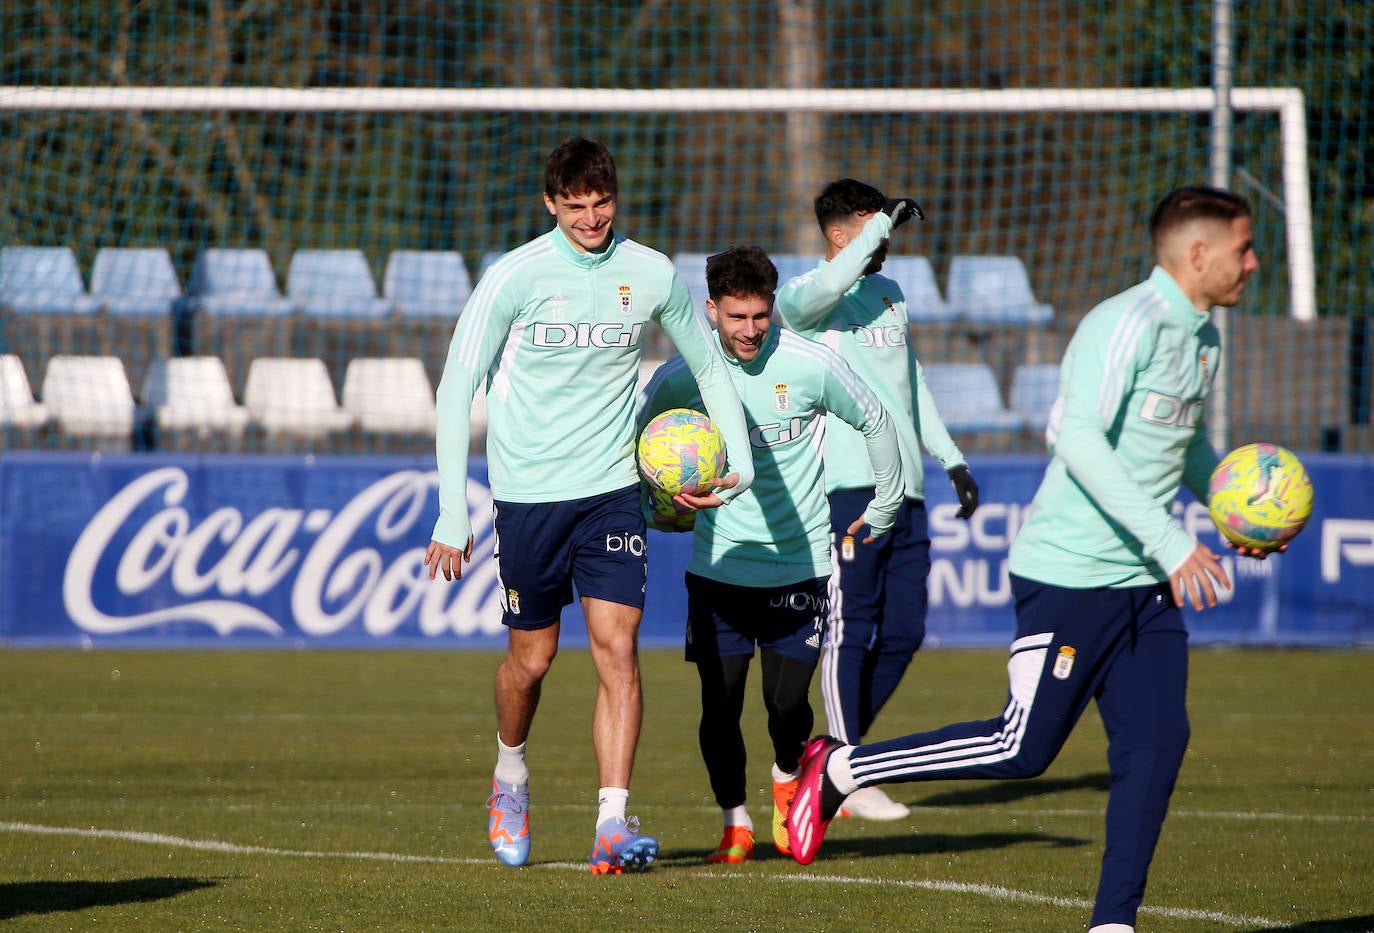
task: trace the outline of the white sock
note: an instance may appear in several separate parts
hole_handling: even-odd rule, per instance
[[[797,778],[797,772],[790,773],[782,771],[776,762],[772,766],[772,777],[775,782],[785,783]]]
[[[753,823],[747,811],[747,807],[743,804],[736,807],[723,809],[724,819],[724,824],[726,827],[737,826],[743,826],[753,831]]]
[[[826,775],[842,795],[847,796],[859,788],[859,783],[854,779],[850,766],[849,759],[853,746],[843,746],[832,753],[826,763]]]
[[[1089,933],[1135,933],[1133,926],[1120,923],[1109,923],[1107,924],[1100,924],[1090,928]]]
[[[526,742],[513,747],[505,745],[498,734],[498,759],[493,775],[500,781],[518,786],[527,784],[529,780],[529,771],[525,758]]]
[[[597,826],[609,819],[617,819],[624,820],[629,793],[627,788],[601,787],[599,793]]]

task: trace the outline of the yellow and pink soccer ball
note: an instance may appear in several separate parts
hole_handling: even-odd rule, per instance
[[[1223,536],[1238,545],[1272,552],[1293,538],[1303,529],[1311,515],[1313,503],[1313,487],[1307,471],[1295,455],[1286,448],[1271,443],[1255,443],[1236,448],[1219,462],[1209,481],[1209,514]]]
[[[677,524],[686,517],[694,520],[694,513],[685,514],[672,501],[672,496],[684,491],[695,494],[708,491],[711,481],[723,475],[726,465],[725,447],[721,435],[706,415],[687,408],[667,410],[651,420],[640,435],[637,447],[638,468],[649,486],[650,501],[655,513],[671,524]]]

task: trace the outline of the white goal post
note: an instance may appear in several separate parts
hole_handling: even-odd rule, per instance
[[[175,87],[80,87],[0,86],[0,111],[72,110],[77,111],[255,111],[380,112],[563,111],[621,113],[664,111],[701,112],[852,113],[1054,113],[1211,112],[1217,101],[1212,88],[968,89],[662,89],[488,88],[459,89]],[[1278,114],[1281,146],[1282,198],[1288,257],[1291,318],[1303,322],[1316,320],[1315,272],[1304,99],[1299,88],[1242,87],[1229,90],[1230,107],[1239,111],[1266,111]]]

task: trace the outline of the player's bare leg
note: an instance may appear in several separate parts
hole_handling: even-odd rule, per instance
[[[590,650],[599,680],[593,723],[593,740],[598,762],[599,777],[602,786],[628,788],[641,727],[643,707],[637,641],[642,611],[634,607],[585,597],[582,602],[587,624]]]
[[[590,862],[592,872],[598,874],[648,869],[657,855],[658,841],[637,832],[637,820],[625,816],[625,804],[642,722],[643,702],[638,653],[638,630],[643,611],[635,607],[592,598],[582,599],[590,649],[599,680],[593,716],[593,739],[601,785],[597,834]]]
[[[489,800],[489,840],[499,860],[504,864],[515,867],[525,864],[529,857],[530,845],[528,769],[524,761],[524,746],[540,697],[542,681],[557,651],[559,625],[555,624],[547,628],[533,631],[508,629],[508,650],[497,670],[494,689],[498,724],[498,762],[493,775],[492,794]]]
[[[557,652],[560,624],[556,623],[546,628],[536,630],[508,629],[508,650],[496,672],[494,689],[499,737],[508,746],[520,745],[526,741],[540,698],[543,679],[547,673]]]

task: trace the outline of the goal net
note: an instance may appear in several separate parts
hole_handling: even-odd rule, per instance
[[[159,87],[151,50],[176,44],[133,19],[109,21],[122,65],[113,76],[80,56],[100,45],[74,27],[34,13],[30,35],[70,40],[72,53],[44,71],[10,58],[0,89],[0,249],[0,346],[11,400],[28,390],[48,421],[5,416],[7,446],[111,445],[153,449],[429,450],[427,415],[400,386],[431,394],[465,292],[489,258],[549,229],[540,197],[544,156],[566,136],[598,136],[616,153],[623,188],[617,229],[675,258],[689,280],[701,256],[738,242],[766,247],[787,276],[815,261],[822,249],[810,202],[824,181],[849,175],[922,202],[927,219],[894,235],[888,270],[913,297],[911,335],[921,361],[941,379],[945,364],[977,364],[992,372],[996,404],[1011,412],[1030,396],[1018,378],[1057,362],[1075,322],[1097,302],[1149,273],[1145,219],[1163,191],[1208,180],[1210,89],[1191,87],[1198,75],[1163,62],[1156,73],[1130,68],[1132,33],[1119,31],[1063,74],[1049,63],[1086,46],[1058,4],[1013,4],[1008,17],[1036,28],[1019,37],[985,11],[948,24],[961,69],[898,75],[896,63],[864,87],[862,48],[901,49],[874,19],[833,21],[805,2],[752,7],[768,22],[755,25],[708,3],[705,24],[653,4],[583,10],[587,21],[534,6],[520,24],[499,13],[487,46],[477,25],[382,15],[258,19],[252,9],[211,7],[205,68],[178,59],[167,74],[190,79]],[[1232,433],[1314,450],[1352,420],[1350,375],[1348,322],[1330,314],[1317,272],[1302,91],[1245,85],[1233,90],[1235,187],[1255,204],[1261,269],[1231,321],[1226,421]],[[134,406],[104,440],[90,441],[66,411],[72,386],[118,376],[87,364],[91,356],[118,360]],[[1015,429],[989,429],[956,381],[939,400],[968,450],[1042,450],[1043,414],[1030,410]],[[171,411],[188,384],[226,414],[209,425]],[[612,74],[572,60],[586,42],[627,66]],[[287,386],[325,411],[279,411]],[[275,43],[293,41],[313,66],[303,74]],[[914,16],[903,24],[935,42],[940,25]],[[385,410],[364,415],[349,406],[367,397]],[[1152,87],[1125,87],[1121,77],[1151,78]],[[278,63],[277,73],[253,66],[257,54]],[[1190,5],[1205,39],[1205,4]],[[1012,74],[1025,88],[991,88]],[[757,70],[720,58],[755,57]]]

